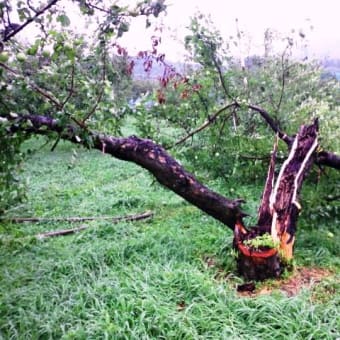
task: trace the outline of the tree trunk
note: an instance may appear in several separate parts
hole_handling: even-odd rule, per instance
[[[253,227],[247,230],[240,220],[236,225],[234,231],[234,245],[238,251],[238,271],[247,279],[261,280],[280,276],[285,266],[293,257],[293,249],[298,216],[301,209],[298,199],[299,193],[304,179],[314,161],[313,156],[314,152],[317,146],[318,123],[316,119],[312,125],[301,127],[291,146],[289,156],[283,164],[279,174],[275,182],[275,163],[277,148],[277,140],[275,143],[270,163],[266,182],[262,197],[262,201],[260,206],[257,226]],[[263,235],[272,236],[264,239]],[[268,239],[272,241],[268,243]]]

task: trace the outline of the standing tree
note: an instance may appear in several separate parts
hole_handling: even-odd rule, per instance
[[[142,1],[132,8],[89,1],[72,1],[69,6],[77,4],[84,17],[90,16],[99,22],[95,41],[73,34],[71,21],[57,0],[53,0],[42,6],[33,7],[31,2],[18,1],[15,8],[9,1],[0,1],[0,14],[3,24],[0,61],[0,110],[1,173],[2,211],[20,195],[15,179],[15,168],[22,156],[20,146],[24,140],[35,134],[46,136],[54,141],[53,150],[61,138],[137,164],[152,173],[160,183],[234,231],[234,245],[239,252],[238,268],[245,277],[251,279],[262,279],[279,276],[287,262],[292,258],[297,220],[300,208],[299,195],[303,181],[313,163],[340,169],[340,156],[321,149],[318,143],[318,119],[310,125],[301,125],[300,119],[295,120],[293,136],[283,131],[294,118],[285,115],[296,106],[302,107],[311,96],[319,99],[322,95],[316,90],[321,81],[316,77],[308,88],[296,88],[297,77],[301,85],[312,80],[304,73],[316,75],[308,64],[297,62],[290,64],[291,41],[287,40],[287,46],[281,57],[267,55],[263,58],[241,58],[241,63],[229,55],[218,32],[211,32],[200,23],[198,19],[193,20],[191,36],[187,37],[186,45],[199,65],[190,78],[179,74],[164,61],[164,55],[158,54],[157,47],[160,40],[153,38],[151,51],[140,53],[147,72],[155,61],[164,65],[164,73],[161,79],[162,88],[156,92],[156,97],[161,105],[137,116],[143,124],[147,124],[145,114],[150,118],[156,109],[160,118],[184,129],[185,135],[172,145],[182,145],[200,133],[205,133],[203,140],[208,140],[214,152],[223,152],[228,162],[228,149],[223,149],[225,140],[229,138],[226,132],[229,121],[234,135],[243,133],[249,136],[249,144],[255,140],[259,125],[262,132],[266,129],[258,117],[288,146],[289,154],[276,177],[275,164],[277,156],[277,140],[273,149],[256,227],[246,227],[243,222],[244,214],[240,207],[242,200],[226,198],[203,185],[167,152],[165,148],[149,139],[135,137],[114,137],[120,133],[121,99],[116,96],[124,90],[121,85],[133,68],[133,60],[129,60],[126,50],[118,44],[118,39],[128,30],[130,20],[138,16],[146,17],[146,26],[151,26],[151,19],[165,10],[164,1]],[[33,22],[41,29],[35,41],[22,43],[19,37]],[[174,85],[173,102],[167,102],[170,84]],[[17,12],[21,23],[14,23],[13,14]],[[324,83],[322,89],[331,92],[331,85]],[[196,149],[191,147],[188,152]]]

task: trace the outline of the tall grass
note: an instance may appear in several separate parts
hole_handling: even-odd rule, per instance
[[[236,274],[234,260],[230,251],[232,237],[231,232],[170,192],[153,183],[152,177],[134,165],[116,160],[98,153],[80,150],[73,151],[69,144],[61,144],[53,154],[44,149],[27,162],[24,175],[28,180],[28,198],[25,203],[8,211],[7,216],[39,216],[43,217],[121,215],[152,209],[155,213],[154,220],[112,225],[107,221],[88,222],[89,229],[74,235],[39,241],[32,237],[39,232],[62,229],[71,225],[59,222],[34,224],[1,224],[0,289],[0,338],[7,339],[311,339],[335,339],[339,337],[339,297],[334,293],[339,286],[334,276],[322,283],[318,288],[302,290],[297,296],[289,297],[277,290],[270,295],[246,298],[237,295],[235,286],[243,280]],[[339,270],[338,249],[339,234],[334,231],[327,235],[326,225],[307,225],[307,216],[299,230],[296,260],[298,265],[322,266]],[[223,193],[230,194],[229,190],[232,186],[234,197],[244,196],[248,201],[247,211],[255,215],[261,188],[254,186],[238,188],[237,183],[210,180],[209,185]],[[210,266],[207,259],[213,259],[214,265]]]

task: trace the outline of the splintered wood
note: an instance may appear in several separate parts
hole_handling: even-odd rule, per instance
[[[240,223],[236,223],[234,231],[234,243],[239,253],[238,264],[238,268],[241,274],[248,279],[252,279],[261,280],[272,277],[278,277],[282,273],[285,263],[293,258],[293,249],[298,218],[301,207],[299,200],[299,195],[302,185],[304,179],[308,173],[314,161],[313,157],[318,144],[318,122],[316,119],[313,124],[302,126],[291,145],[289,154],[282,166],[275,181],[275,166],[277,150],[278,138],[276,138],[271,158],[266,181],[259,210],[257,226],[253,227],[248,230]],[[280,244],[278,249],[265,247],[258,249],[255,251],[242,242],[262,235],[266,233],[271,235],[274,243]]]

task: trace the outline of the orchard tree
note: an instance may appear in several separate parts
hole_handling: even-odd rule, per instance
[[[318,67],[306,62],[294,61],[291,52],[293,44],[290,38],[284,38],[285,47],[280,57],[270,53],[271,34],[267,32],[266,53],[260,56],[233,58],[229,44],[239,44],[243,34],[238,30],[236,37],[225,42],[216,30],[211,30],[202,15],[192,20],[192,34],[186,38],[186,45],[195,63],[190,76],[180,74],[170,65],[165,62],[165,56],[158,52],[159,37],[153,37],[151,51],[143,51],[139,54],[146,72],[157,62],[165,69],[160,81],[161,87],[153,94],[159,105],[149,109],[138,109],[135,117],[145,136],[159,140],[163,146],[151,140],[134,136],[126,137],[120,135],[121,117],[129,111],[122,100],[129,83],[128,76],[133,72],[134,62],[119,43],[119,38],[128,31],[131,20],[140,16],[144,17],[147,27],[167,8],[163,1],[140,1],[133,7],[91,0],[62,1],[54,0],[38,6],[29,0],[16,2],[0,1],[0,15],[2,19],[0,67],[0,89],[1,197],[0,206],[2,212],[22,194],[15,177],[17,165],[22,159],[21,143],[33,135],[44,135],[53,141],[52,150],[61,139],[109,154],[120,159],[133,162],[151,172],[160,183],[234,231],[234,246],[238,252],[238,268],[245,277],[251,279],[262,279],[279,276],[287,263],[292,259],[296,227],[300,208],[299,195],[303,181],[313,164],[340,169],[340,157],[322,148],[318,141],[319,123],[332,131],[328,111],[338,118],[334,90],[339,85],[327,81],[321,82]],[[260,140],[268,139],[268,127],[276,138],[271,156],[257,222],[254,227],[245,227],[243,219],[246,215],[241,208],[242,199],[229,199],[211,190],[202,184],[166,151],[165,147],[184,146],[187,154],[193,157],[198,150],[221,155],[222,161],[215,164],[223,176],[221,164],[236,162],[230,154],[235,140],[244,138],[249,149]],[[74,24],[62,6],[77,6],[83,18],[98,22],[94,39],[84,38],[80,32],[74,33]],[[162,129],[152,129],[151,122],[163,120],[185,134],[177,140],[167,140],[157,134]],[[288,147],[288,155],[279,173],[274,173],[278,150],[278,139]],[[24,40],[22,36],[33,25],[39,26],[39,34],[33,39]],[[206,166],[209,162],[200,162],[198,157],[197,165]],[[312,121],[311,125],[300,125]]]

